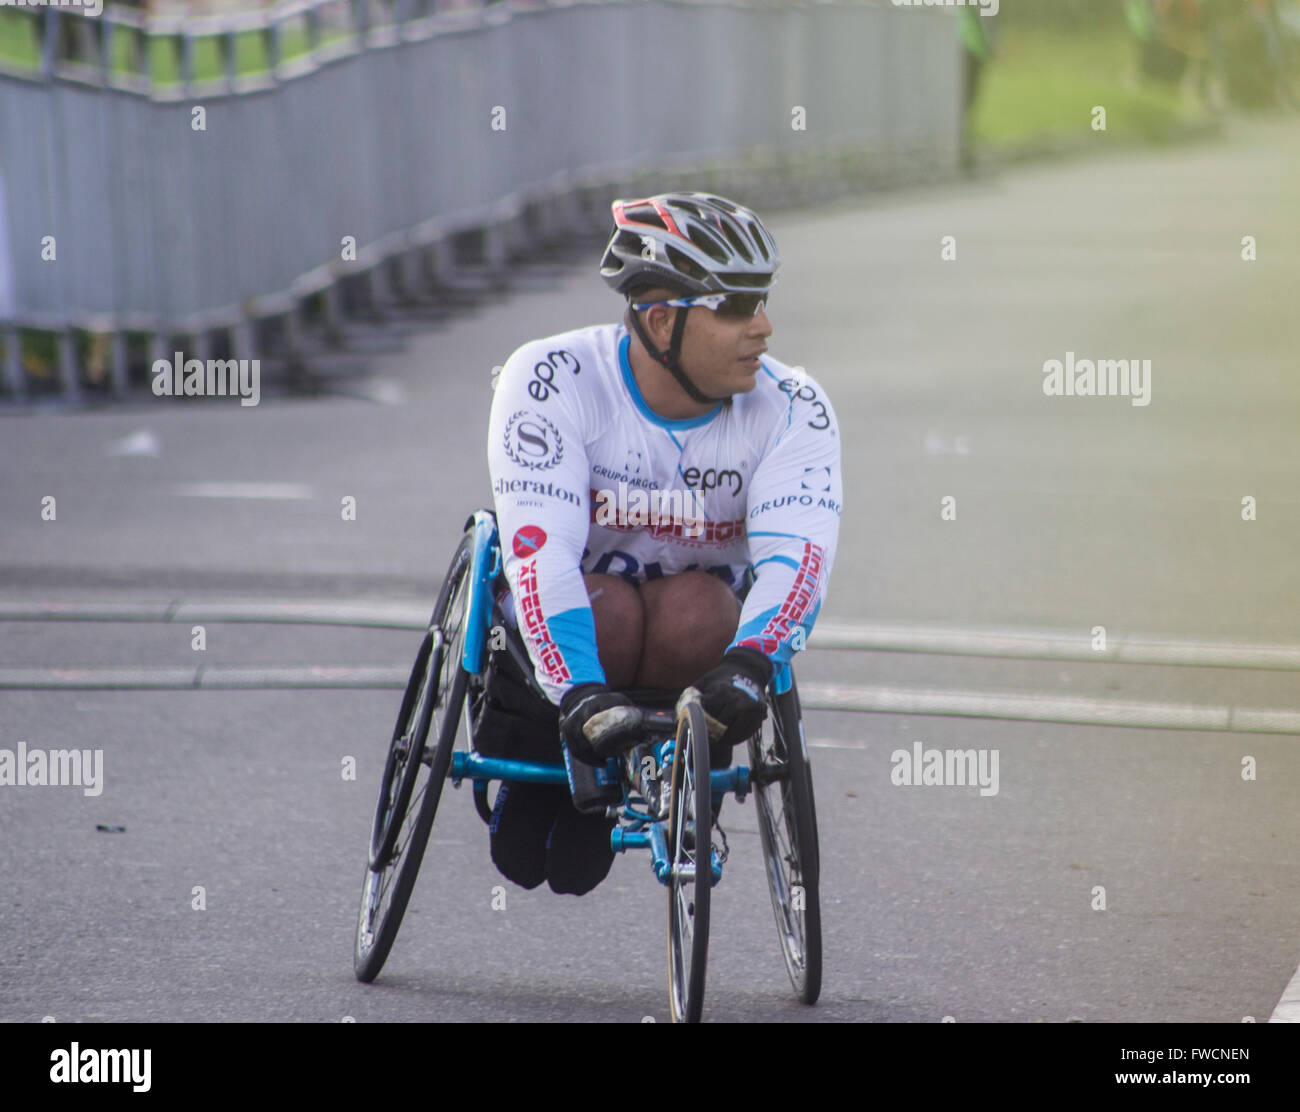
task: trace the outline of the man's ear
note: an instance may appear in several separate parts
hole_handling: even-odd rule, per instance
[[[669,306],[657,305],[645,311],[645,322],[647,330],[661,348],[666,347],[671,337],[677,309]]]

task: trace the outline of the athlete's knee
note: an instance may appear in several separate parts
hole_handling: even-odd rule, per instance
[[[646,582],[641,589],[645,618],[645,638],[638,684],[659,687],[681,687],[717,664],[736,633],[740,612],[740,603],[728,585],[716,576],[696,570]]]
[[[616,575],[590,574],[584,577],[593,613],[598,656],[608,684],[614,688],[632,686],[641,656],[645,622],[642,602],[636,588]]]

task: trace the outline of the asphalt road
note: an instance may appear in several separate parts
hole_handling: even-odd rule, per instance
[[[1300,646],[1297,469],[1300,129],[1238,123],[1222,143],[1029,167],[958,186],[900,192],[771,218],[787,262],[772,306],[774,355],[809,369],[833,397],[845,433],[846,506],[826,622],[856,628],[1054,630],[1087,643],[1097,625],[1114,637]],[[379,767],[400,694],[391,687],[200,690],[54,689],[60,670],[369,666],[401,674],[419,642],[412,630],[206,620],[201,654],[183,610],[171,622],[0,620],[0,746],[103,749],[104,790],[0,786],[0,1020],[616,1020],[667,1019],[663,894],[643,857],[620,858],[605,885],[581,900],[507,887],[505,909],[495,911],[486,831],[464,793],[447,792],[409,916],[380,980],[364,987],[351,977],[352,932]],[[979,693],[1142,705],[1300,712],[1296,667],[1255,669],[813,648],[799,661],[799,681],[848,692],[958,692],[963,716],[808,711],[821,832],[826,970],[821,1004],[809,1010],[790,999],[761,871],[752,801],[724,812],[733,852],[715,899],[706,1017],[713,1020],[1266,1020],[1300,962],[1296,732],[1153,728],[980,715]],[[102,410],[0,416],[0,618],[6,606],[321,601],[428,608],[467,511],[489,501],[484,442],[492,369],[522,340],[612,318],[618,307],[595,276],[590,266],[536,271],[524,290],[451,319],[321,398],[265,397],[258,407],[151,398]],[[998,750],[1000,791],[892,785],[892,752],[913,746]],[[1151,399],[1044,396],[1043,363],[1079,357],[1151,359]],[[944,235],[956,236],[957,259],[940,260]],[[1245,235],[1256,237],[1257,261],[1241,259]],[[945,496],[956,498],[957,520],[940,519]]]

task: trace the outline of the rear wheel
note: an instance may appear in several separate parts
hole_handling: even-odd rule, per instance
[[[369,860],[364,877],[354,954],[354,971],[359,980],[370,983],[381,970],[396,937],[422,860],[455,745],[468,677],[461,666],[474,540],[470,534],[463,539],[451,563],[405,691],[383,773],[379,802],[372,830]]]
[[[672,765],[668,847],[672,870],[668,883],[670,1000],[673,1021],[698,1022],[702,1012],[706,970],[712,873],[711,837],[712,825],[708,733],[704,712],[697,700],[681,708]]]
[[[781,947],[795,994],[805,1004],[814,1004],[821,993],[822,951],[819,896],[819,848],[812,780],[797,694],[793,686],[786,693],[771,700],[771,712],[762,732],[749,741],[753,788],[759,819],[759,830]]]

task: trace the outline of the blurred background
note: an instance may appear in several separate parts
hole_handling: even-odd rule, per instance
[[[893,9],[889,3],[612,4],[549,5],[543,0],[326,0],[263,5],[244,0],[154,1],[86,9],[75,6],[0,7],[0,354],[0,402],[125,394],[179,337],[199,353],[262,355],[272,375],[299,386],[343,347],[339,314],[372,317],[395,284],[405,300],[451,285],[455,261],[496,264],[525,250],[557,203],[581,206],[599,231],[609,196],[635,190],[636,174],[674,159],[693,170],[749,167],[741,188],[762,185],[769,206],[936,176],[952,168],[951,143],[966,171],[1086,146],[1078,125],[1082,105],[1105,105],[1110,139],[1155,144],[1212,133],[1228,113],[1294,113],[1300,105],[1300,3],[1295,0],[1046,0],[1001,8]],[[697,127],[630,140],[628,97],[667,94],[650,44],[669,24],[696,24],[674,65],[690,76],[675,89]],[[549,111],[525,122],[529,138],[508,145],[481,126],[487,106],[515,96]],[[223,117],[204,144],[183,141],[190,107],[199,103]],[[574,64],[602,97],[604,113],[560,74]],[[818,96],[811,127],[785,128],[791,106]],[[356,255],[341,259],[330,224],[351,221]],[[736,65],[745,52],[764,64],[762,81]],[[45,256],[23,249],[38,229]],[[65,252],[56,268],[45,235]],[[448,157],[460,163],[454,182],[445,171]]]

